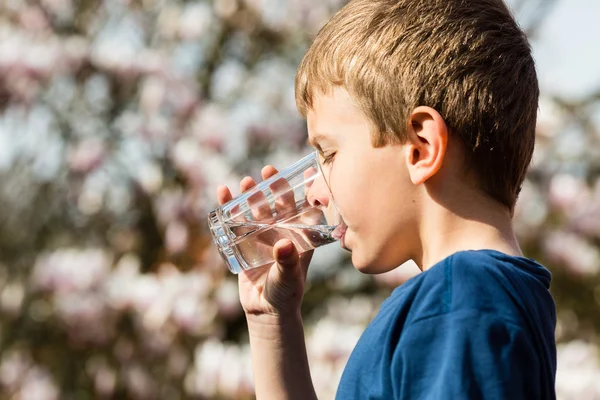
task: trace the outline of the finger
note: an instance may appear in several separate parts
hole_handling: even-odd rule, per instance
[[[252,218],[256,221],[268,221],[272,219],[272,213],[269,205],[263,192],[258,190],[257,192],[248,197],[247,201],[248,205],[251,210]],[[245,192],[252,188],[256,186],[256,182],[250,177],[244,177],[240,183],[240,191]]]
[[[270,188],[275,196],[275,208],[278,218],[281,218],[297,213],[296,205],[296,201],[293,189],[291,187],[288,181],[283,178],[280,178],[271,184]],[[267,179],[278,173],[277,169],[271,165],[268,165],[262,168],[261,174],[263,179]]]
[[[273,256],[276,262],[280,268],[280,272],[283,274],[289,273],[298,266],[299,258],[299,254],[296,248],[292,242],[288,239],[282,239],[277,242],[273,248]]]
[[[296,213],[296,204],[294,192],[288,181],[281,177],[269,185],[275,199],[275,209],[278,219],[290,216]]]
[[[256,184],[252,178],[247,176],[240,181],[240,192],[243,193],[251,188],[256,185]],[[233,219],[239,222],[247,221],[238,204],[232,208],[232,214],[234,217]]]
[[[240,183],[240,192],[244,193],[245,192],[255,186],[256,186],[256,183],[253,178],[247,176],[241,180]]]
[[[224,185],[222,185],[217,188],[217,198],[219,205],[222,205],[230,201],[233,197],[228,187]]]
[[[243,213],[242,213],[239,205],[236,205],[231,208],[231,212],[232,220],[238,222],[246,222],[246,219]]]
[[[222,185],[217,188],[217,198],[220,205],[222,205],[232,200],[233,198],[232,194],[229,188],[224,185]],[[239,205],[234,205],[229,212],[230,217],[232,221],[240,222],[244,222],[246,220],[240,210]]]
[[[264,167],[263,167],[261,171],[261,175],[263,180],[265,180],[278,173],[278,170],[274,167],[272,165],[268,165]]]
[[[281,178],[269,185],[269,186],[275,197],[275,211],[277,215],[277,218],[281,218],[287,213],[291,212],[295,208],[292,208],[291,204],[295,204],[293,193],[287,195],[285,192],[289,191],[290,186],[285,179]],[[261,175],[264,180],[268,179],[277,174],[278,170],[272,165],[267,165],[261,169]]]

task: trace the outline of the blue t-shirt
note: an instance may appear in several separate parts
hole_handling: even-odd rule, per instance
[[[551,279],[550,272],[534,261],[523,257],[515,257],[491,250],[457,252],[399,287],[383,303],[377,315],[364,332],[352,353],[341,378],[336,398],[340,400],[393,399],[555,399],[554,385],[556,366],[556,350],[554,333],[556,318],[554,302],[548,290]]]

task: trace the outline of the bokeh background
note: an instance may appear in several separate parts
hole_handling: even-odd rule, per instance
[[[306,153],[306,128],[295,109],[293,90],[294,70],[314,35],[327,18],[344,3],[340,0],[104,0],[0,1],[0,399],[248,399],[254,396],[245,322],[238,300],[236,279],[226,269],[209,241],[205,214],[215,206],[216,185],[224,183],[236,188],[243,175],[257,176],[266,162],[282,168]],[[537,146],[534,161],[518,205],[515,223],[527,256],[537,258],[551,269],[559,321],[557,329],[559,368],[556,389],[560,399],[600,399],[599,327],[600,323],[600,53],[599,3],[594,0],[513,0],[509,3],[532,41],[542,88]],[[375,278],[357,273],[337,245],[318,249],[311,270],[303,313],[314,382],[321,399],[332,398],[346,360],[361,332],[391,290],[417,271],[409,263],[395,272]]]

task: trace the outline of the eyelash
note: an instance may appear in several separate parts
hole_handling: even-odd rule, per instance
[[[333,163],[333,159],[336,153],[331,153],[331,154],[324,156],[326,155],[323,155],[324,159],[323,160],[323,164],[326,165],[331,163],[332,161]]]

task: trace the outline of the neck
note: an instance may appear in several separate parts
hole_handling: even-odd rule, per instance
[[[421,248],[414,260],[423,271],[458,251],[490,249],[516,256],[523,256],[512,227],[512,220],[510,211],[499,203],[480,193],[469,193],[469,195],[455,201],[438,201],[430,197],[425,203],[422,211],[419,226]]]

